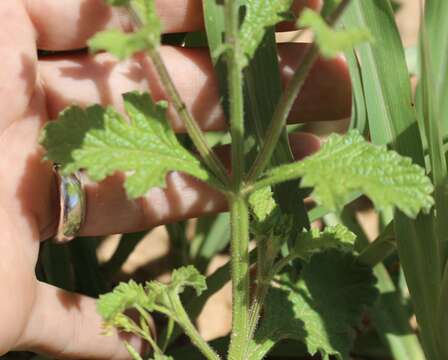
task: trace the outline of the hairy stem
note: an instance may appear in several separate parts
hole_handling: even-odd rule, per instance
[[[248,326],[250,289],[249,256],[249,217],[248,206],[246,198],[240,194],[245,174],[244,139],[244,111],[243,76],[242,72],[244,56],[239,41],[239,0],[225,0],[225,13],[226,17],[225,24],[226,31],[225,35],[227,50],[226,58],[228,70],[228,79],[230,106],[230,128],[232,140],[231,152],[232,164],[232,185],[234,193],[229,199],[229,203],[231,218],[231,248],[232,304],[232,332],[228,359],[233,360],[242,360],[248,340]]]
[[[248,335],[248,339],[252,339],[253,337],[260,318],[260,314],[270,287],[271,281],[271,277],[264,274],[260,274],[257,277],[256,288],[254,297],[250,311],[249,316]],[[246,356],[248,355],[247,352],[249,349],[248,345],[246,348]]]
[[[315,61],[319,55],[319,50],[317,44],[313,43],[304,56],[298,69],[294,75],[287,88],[281,97],[274,113],[273,119],[265,135],[265,142],[260,152],[250,170],[247,179],[248,183],[254,182],[266,167],[270,160],[281,135],[292,107],[303,86],[306,79]],[[343,0],[327,21],[329,25],[334,25],[338,20],[347,6],[348,6],[351,0]]]
[[[204,162],[215,175],[222,183],[226,188],[228,185],[228,177],[226,169],[214,152],[209,146],[207,142],[204,134],[197,123],[193,118],[179,94],[157,49],[150,49],[148,52],[163,85],[176,111],[186,126],[187,131]]]
[[[226,24],[226,44],[228,48],[226,56],[228,71],[228,78],[230,105],[230,128],[232,140],[231,154],[232,162],[233,186],[235,191],[238,192],[241,186],[244,176],[244,134],[245,130],[244,125],[244,108],[242,62],[244,55],[239,43],[239,2],[235,0],[228,0],[225,2]]]
[[[176,295],[172,297],[171,301],[174,311],[176,315],[176,320],[193,343],[201,352],[208,360],[218,360],[221,358],[219,356],[202,337],[197,330],[191,321],[189,316],[186,312],[178,296]]]
[[[231,253],[232,251],[231,262],[232,292],[232,327],[231,342],[229,352],[229,360],[242,360],[248,339],[249,310],[250,294],[250,280],[249,269],[250,265],[249,254],[249,214],[247,202],[244,197],[236,196],[230,200],[231,228]]]
[[[208,144],[204,134],[183,101],[175,85],[157,48],[153,47],[148,49],[148,53],[164,87],[173,105],[176,112],[183,122],[189,135],[207,167],[210,169],[221,183],[222,188],[219,189],[225,191],[229,189],[229,178],[226,170],[223,164]],[[127,7],[137,29],[142,26],[142,22],[132,2]]]

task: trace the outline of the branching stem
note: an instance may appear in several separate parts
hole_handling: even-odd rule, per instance
[[[181,327],[192,342],[201,352],[208,360],[220,360],[219,356],[202,337],[199,333],[196,328],[191,321],[189,316],[186,312],[178,296],[176,295],[171,297],[171,303],[173,307],[176,317],[176,321]]]
[[[209,146],[204,134],[197,123],[192,116],[180,96],[157,49],[149,49],[148,52],[151,59],[156,69],[162,83],[177,113],[184,123],[188,133],[204,162],[215,175],[222,183],[225,187],[229,185],[229,180],[227,172],[224,166],[220,160]]]
[[[244,134],[245,130],[244,123],[244,105],[243,82],[242,65],[244,57],[239,42],[239,2],[235,0],[227,0],[225,4],[226,22],[226,42],[227,50],[226,57],[228,69],[229,99],[230,97],[230,128],[232,140],[231,154],[232,162],[233,187],[235,192],[239,192],[241,186],[244,178]]]
[[[250,294],[250,275],[249,270],[250,266],[249,251],[249,214],[247,201],[244,197],[236,196],[230,200],[231,228],[231,250],[232,254],[231,259],[232,295],[232,327],[231,342],[229,352],[229,360],[243,360],[244,352],[248,342],[248,337]]]
[[[176,112],[183,122],[189,135],[207,167],[209,168],[221,183],[221,190],[226,190],[230,187],[228,175],[226,169],[221,161],[209,146],[203,132],[194,118],[187,108],[180,95],[162,59],[157,47],[154,46],[148,49],[148,53],[155,68],[160,78],[160,80],[172,103]],[[127,6],[135,25],[138,28],[142,26],[142,22],[136,10],[133,6],[131,1],[131,4]]]
[[[265,135],[265,142],[260,152],[250,170],[247,179],[247,183],[253,183],[264,170],[269,162],[283,130],[292,107],[303,86],[304,83],[313,65],[319,54],[319,50],[317,44],[313,43],[304,56],[298,69],[295,73],[287,88],[281,97],[274,113],[273,119]],[[327,21],[329,25],[334,25],[338,20],[350,2],[350,0],[343,0]]]

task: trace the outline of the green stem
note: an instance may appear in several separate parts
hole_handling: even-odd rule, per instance
[[[205,163],[209,168],[221,182],[224,188],[228,187],[228,175],[225,167],[208,144],[204,134],[197,123],[193,118],[179,94],[157,49],[153,48],[148,50],[149,55],[164,87],[177,113],[184,123],[188,133],[201,157]]]
[[[252,305],[250,309],[249,317],[248,334],[248,339],[252,339],[253,337],[260,318],[261,309],[263,308],[264,302],[268,293],[270,286],[272,278],[271,276],[265,277],[267,276],[259,276],[256,285],[257,285]],[[248,345],[246,348],[246,356],[248,355],[247,352],[249,349]]]
[[[189,135],[207,167],[211,170],[221,183],[221,190],[225,192],[229,187],[229,178],[226,169],[223,164],[208,144],[204,134],[191,114],[188,110],[172,80],[172,79],[160,54],[157,47],[153,46],[148,49],[148,53],[164,87],[178,115],[184,123]],[[136,27],[140,28],[143,24],[138,11],[135,7],[135,5],[132,1],[127,7]]]
[[[319,55],[318,45],[314,43],[304,56],[298,69],[295,73],[286,90],[282,95],[274,113],[273,119],[265,135],[265,142],[260,152],[250,170],[247,179],[248,184],[254,182],[267,166],[270,160],[284,128],[286,124],[288,116],[295,101],[300,92],[307,77],[315,61]],[[343,12],[350,2],[350,0],[342,0],[335,11],[327,20],[328,24],[332,26],[338,21]]]
[[[392,221],[381,234],[372,242],[367,245],[360,254],[358,258],[360,262],[373,267],[374,266],[380,263],[384,260],[395,251],[397,250],[397,246],[395,237],[394,226]]]
[[[191,340],[193,344],[197,347],[206,358],[210,360],[220,360],[219,356],[202,337],[199,333],[196,328],[191,321],[189,316],[186,312],[178,296],[174,295],[175,296],[170,297],[174,312],[176,316],[176,320],[182,328],[186,334]]]
[[[232,306],[232,329],[231,340],[228,360],[242,360],[248,339],[249,312],[250,284],[250,275],[249,270],[250,266],[249,253],[249,215],[248,206],[245,198],[237,196],[230,200],[231,230],[232,234],[231,243],[231,250],[232,254],[231,259],[232,295],[233,299]]]
[[[233,0],[226,0],[225,5],[226,24],[225,22],[226,34],[227,57],[229,93],[230,103],[230,128],[232,140],[231,154],[232,162],[233,186],[235,191],[238,192],[242,184],[245,170],[244,167],[244,103],[242,65],[243,54],[239,42],[239,1]]]

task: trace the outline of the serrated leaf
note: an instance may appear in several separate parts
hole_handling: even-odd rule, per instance
[[[271,184],[295,178],[302,177],[301,187],[314,187],[313,195],[317,202],[330,210],[335,211],[341,210],[353,192],[365,193],[374,203],[375,207],[381,210],[387,210],[396,207],[410,217],[416,217],[421,210],[429,211],[433,205],[434,201],[431,195],[433,187],[423,168],[411,162],[410,158],[404,157],[393,151],[388,151],[386,147],[374,145],[367,142],[355,129],[343,136],[335,134],[331,135],[318,152],[302,161],[278,167],[268,172],[267,177],[263,182]]]
[[[321,353],[325,360],[332,354],[342,359],[347,359],[355,334],[354,328],[359,324],[364,308],[373,304],[377,294],[374,277],[371,269],[356,262],[356,258],[349,254],[335,251],[330,251],[313,256],[309,263],[304,264],[303,269],[298,279],[293,279],[292,275],[283,275],[278,282],[278,287],[271,289],[266,300],[264,315],[250,347],[249,360],[261,360],[277,342],[286,339],[292,339],[304,342],[310,354]]]
[[[145,287],[150,299],[150,303],[166,307],[168,313],[173,311],[170,297],[174,296],[176,297],[185,291],[185,287],[189,287],[193,288],[198,296],[205,290],[207,289],[206,278],[192,265],[173,270],[171,282],[167,284],[165,284],[155,281],[148,282]]]
[[[132,33],[124,33],[118,30],[107,30],[96,34],[89,40],[88,45],[91,51],[95,52],[104,50],[109,52],[120,59],[126,58],[140,51],[158,47],[160,44],[161,32],[162,30],[161,23],[156,11],[155,0],[106,0],[111,6],[127,6],[130,12],[139,24],[138,25],[139,30]]]
[[[270,187],[265,187],[250,194],[249,199],[249,203],[254,216],[259,223],[267,219],[272,213],[276,207],[275,201],[273,197],[273,193]]]
[[[127,172],[125,187],[129,196],[135,198],[143,195],[151,188],[165,186],[165,177],[169,171],[180,171],[194,176],[202,180],[208,180],[208,174],[197,159],[181,146],[165,118],[166,104],[162,102],[155,104],[148,94],[130,93],[124,95],[125,107],[130,119],[130,123],[126,121],[118,112],[111,108],[104,109],[99,106],[90,107],[85,110],[78,107],[72,107],[61,113],[57,121],[51,122],[45,126],[41,139],[41,143],[47,150],[46,158],[61,165],[63,174],[72,173],[80,169],[86,169],[90,178],[95,181],[100,181],[118,171]]]
[[[140,31],[133,33],[124,33],[118,30],[107,30],[109,31],[98,32],[94,37],[89,40],[88,45],[92,52],[106,51],[117,57],[118,59],[122,60],[148,48],[150,44],[148,40],[146,31]]]
[[[315,40],[319,47],[321,54],[325,57],[330,58],[334,57],[340,53],[350,49],[361,43],[372,40],[372,37],[368,29],[364,28],[365,29],[360,28],[343,30],[333,30],[318,13],[310,9],[305,9],[302,13],[298,22],[299,25],[303,27],[309,27],[314,32]]]
[[[259,239],[264,241],[267,240],[270,253],[275,256],[277,250],[289,237],[295,225],[294,218],[291,214],[287,214],[281,211],[274,199],[274,194],[270,187],[266,187],[253,192],[249,197],[249,203],[253,216],[251,230]]]
[[[315,228],[311,229],[312,230],[302,232],[297,240],[293,249],[294,253],[305,261],[309,261],[312,256],[316,253],[331,249],[338,249],[342,251],[347,251],[349,252],[353,250],[356,239],[356,235],[343,225],[337,224],[339,225],[326,227],[323,231]]]
[[[193,266],[187,266],[174,270],[172,275],[172,279],[170,284],[170,288],[175,289],[176,292],[180,294],[184,291],[185,287],[191,287],[195,290],[197,295],[200,296],[203,291],[207,289],[206,280],[205,276],[199,273],[199,271]]]
[[[292,4],[292,0],[248,0],[246,7],[246,15],[240,31],[240,37],[241,45],[246,56],[250,59],[254,56],[256,50],[260,44],[263,38],[267,28],[275,25],[285,19],[285,15],[289,10]]]
[[[123,313],[124,311],[137,305],[146,306],[147,297],[143,287],[132,280],[128,283],[121,283],[111,292],[101,296],[97,302],[97,311],[107,323],[113,323],[117,316]]]

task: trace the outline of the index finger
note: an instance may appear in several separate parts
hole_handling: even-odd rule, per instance
[[[1,61],[0,76],[0,107],[1,111],[0,122],[0,134],[14,121],[20,118],[26,111],[32,95],[35,90],[37,61],[35,43],[36,36],[35,31],[22,5],[22,1],[0,1],[0,57]]]
[[[31,18],[39,34],[38,45],[39,49],[60,51],[79,49],[85,47],[88,39],[97,32],[109,28],[119,28],[130,31],[131,25],[130,19],[122,9],[108,7],[103,0],[25,0],[25,4]],[[202,0],[156,0],[157,11],[162,23],[164,33],[191,32],[204,29],[202,6]],[[294,0],[293,11],[298,13],[306,6],[317,8],[322,0]]]

